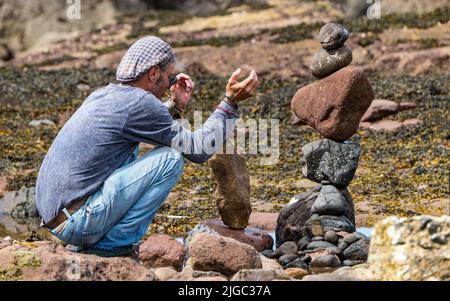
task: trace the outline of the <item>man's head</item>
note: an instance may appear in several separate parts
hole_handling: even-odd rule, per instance
[[[170,86],[170,79],[172,79],[172,85],[174,80],[175,56],[173,49],[165,42],[159,38],[153,36],[149,36],[138,40],[128,49],[117,69],[116,78],[119,82],[126,83],[131,83],[150,92],[160,99],[163,97],[164,93]]]

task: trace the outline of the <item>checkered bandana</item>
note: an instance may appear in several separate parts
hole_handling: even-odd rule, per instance
[[[116,79],[121,82],[128,82],[133,81],[139,78],[152,67],[158,65],[163,66],[170,64],[175,63],[175,55],[173,49],[165,42],[159,38],[154,36],[150,36],[139,39],[127,51],[117,69],[116,75]]]

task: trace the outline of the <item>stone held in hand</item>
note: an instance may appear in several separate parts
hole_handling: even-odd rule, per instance
[[[339,48],[346,42],[349,37],[349,32],[346,28],[339,24],[335,23],[327,23],[320,29],[319,36],[319,40],[323,48],[328,50],[333,49]]]
[[[245,159],[241,156],[237,154],[215,154],[208,162],[218,186],[217,189],[217,205],[222,221],[229,227],[233,229],[243,229],[247,227],[251,211],[250,194],[250,180]]]
[[[328,182],[332,185],[342,188],[348,186],[353,178],[358,165],[358,161],[361,153],[361,146],[357,143],[352,143],[348,142],[344,143],[340,143],[327,139],[321,139],[323,140],[314,141],[303,146],[302,150],[303,156],[301,161],[302,167],[302,174],[309,179],[318,183]]]
[[[361,68],[352,66],[348,66],[327,77],[303,87],[296,92],[291,102],[291,108],[301,122],[305,123],[312,127],[326,138],[336,141],[343,141],[349,139],[358,129],[362,117],[370,105],[374,97],[374,92],[367,78]]]
[[[336,49],[328,50],[323,49],[314,55],[313,61],[310,66],[310,70],[313,76],[320,79],[325,77],[349,65],[353,58],[351,49],[348,46],[344,45]]]

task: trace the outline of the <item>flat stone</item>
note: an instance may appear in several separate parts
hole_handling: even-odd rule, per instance
[[[310,67],[311,72],[313,76],[320,79],[325,77],[349,65],[353,58],[351,49],[348,46],[344,45],[336,49],[328,50],[322,49],[313,57],[313,61]]]
[[[312,242],[317,241],[323,241],[324,239],[324,237],[318,236],[314,237],[312,237],[311,240]]]
[[[322,188],[318,197],[314,203],[311,209],[311,213],[313,214],[315,213],[321,215],[333,215],[338,216],[346,214],[347,210],[346,201],[345,197],[342,194],[337,188],[331,185],[326,185],[322,187]]]
[[[341,47],[345,43],[349,36],[349,32],[346,28],[339,24],[335,23],[327,23],[320,29],[319,34],[319,40],[321,44],[324,49],[333,49]]]
[[[332,185],[343,188],[349,185],[354,176],[358,163],[361,152],[361,148],[359,144],[350,142],[340,143],[327,139],[321,139],[323,140],[314,141],[307,144],[302,147],[303,158],[301,159],[302,171],[303,176],[318,183],[326,182]]]
[[[212,171],[217,184],[217,197],[216,202],[222,222],[233,229],[244,229],[248,224],[251,212],[250,193],[250,180],[245,159],[241,155],[235,154],[231,155],[227,154],[215,154],[212,158],[207,161]]]
[[[373,90],[367,78],[364,74],[362,69],[354,66],[348,66],[322,79],[303,87],[296,92],[291,102],[291,108],[300,121],[307,124],[316,130],[326,138],[336,141],[343,141],[349,139],[358,129],[362,117],[370,105],[374,97]]]
[[[265,250],[261,252],[262,255],[268,258],[272,258],[274,251],[272,250]]]
[[[343,238],[344,242],[345,242],[350,245],[351,244],[355,242],[361,238],[362,237],[360,237],[356,235],[354,234],[356,233],[352,233],[347,235]]]
[[[315,241],[310,243],[309,243],[307,247],[307,250],[313,250],[319,248],[324,248],[322,249],[331,248],[336,248],[336,246],[328,242],[324,241]]]
[[[263,212],[252,212],[249,218],[249,222],[248,226],[251,227],[256,228],[267,231],[272,231],[276,229],[278,214],[279,213]]]
[[[363,116],[361,120],[362,122],[369,121],[373,121],[384,117],[390,115],[394,114],[398,112],[400,108],[399,104],[395,102],[390,100],[380,99],[375,99],[371,104],[366,112]]]
[[[278,259],[280,263],[284,266],[294,261],[300,257],[296,254],[287,254],[282,256]]]

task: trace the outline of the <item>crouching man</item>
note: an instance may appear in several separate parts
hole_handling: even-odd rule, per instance
[[[190,99],[194,83],[188,75],[182,74],[175,75],[175,57],[173,49],[159,38],[149,36],[136,41],[125,54],[117,70],[116,77],[119,84],[111,84],[90,94],[57,135],[41,165],[36,185],[36,203],[44,226],[54,235],[77,251],[104,256],[120,256],[130,254],[134,246],[146,232],[158,210],[181,176],[185,158],[197,163],[206,162],[211,155],[197,146],[212,145],[217,134],[223,135],[223,142],[227,137],[226,124],[234,121],[237,117],[237,102],[253,96],[258,83],[257,76],[254,71],[242,82],[237,81],[242,70],[236,70],[228,80],[224,98],[200,129],[192,132],[181,126],[178,120]],[[137,159],[139,142],[143,142],[157,146]],[[170,100],[163,104],[162,97],[170,90]]]

